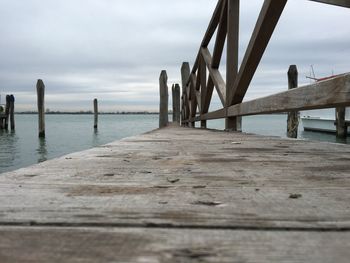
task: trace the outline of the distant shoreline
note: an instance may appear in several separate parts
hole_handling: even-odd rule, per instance
[[[160,113],[156,112],[99,112],[99,115],[157,115]],[[51,111],[44,114],[49,115],[93,115],[94,113],[90,111],[72,112],[57,112]],[[32,111],[28,112],[15,112],[15,114],[22,115],[34,115],[38,114],[38,112]],[[172,114],[170,111],[169,114]]]

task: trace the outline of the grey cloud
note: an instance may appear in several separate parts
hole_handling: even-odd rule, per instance
[[[2,39],[0,43],[0,92],[16,93],[18,108],[35,108],[35,83],[38,78],[43,78],[47,87],[47,104],[60,109],[90,107],[90,101],[95,96],[105,103],[106,110],[115,110],[119,104],[121,108],[138,109],[143,108],[158,110],[158,78],[161,70],[166,68],[169,78],[169,84],[180,81],[180,69],[182,61],[188,61],[193,64],[198,49],[216,3],[214,0],[180,0],[176,1],[156,0],[143,1],[139,0],[63,0],[59,1],[53,0],[0,0],[0,35]],[[264,56],[247,94],[247,99],[270,94],[286,89],[286,74],[289,64],[298,64],[301,84],[306,83],[305,75],[309,74],[310,65],[314,64],[318,76],[329,75],[332,70],[338,73],[348,71],[350,48],[350,29],[343,24],[350,19],[350,12],[346,9],[324,5],[304,0],[289,1]],[[242,59],[262,4],[262,0],[241,1],[240,44],[240,61]],[[214,96],[213,107],[220,107],[219,99]],[[225,76],[225,58],[221,70]]]

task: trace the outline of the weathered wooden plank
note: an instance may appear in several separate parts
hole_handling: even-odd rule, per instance
[[[327,4],[341,6],[341,7],[345,7],[350,8],[350,1],[346,0],[309,0],[311,1]]]
[[[344,74],[346,75],[339,76],[332,79],[320,82],[290,90],[273,95],[235,105],[228,108],[228,116],[242,116],[258,114],[273,113],[292,111],[308,110],[313,109],[331,108],[339,106],[350,106],[350,74]]]
[[[211,67],[212,59],[210,52],[207,48],[202,48],[201,51],[202,51],[202,55],[209,71],[209,74],[212,80],[217,91],[221,101],[223,105],[225,105],[226,95],[226,85],[219,71],[218,70]]]
[[[68,228],[47,227],[33,228],[26,227],[18,228],[2,228],[0,230],[0,259],[2,263],[25,262],[83,262],[87,263],[106,262],[237,262],[259,262],[263,263],[278,262],[306,262],[310,263],[331,262],[347,263],[350,256],[349,247],[350,233],[318,232],[272,231],[212,230],[181,229],[99,228]]]
[[[243,134],[174,127],[169,127],[138,136],[129,138],[103,146],[66,156],[27,168],[0,175],[0,225],[62,225],[113,226],[120,227],[128,225],[136,227],[220,228],[251,228],[263,230],[283,230],[287,228],[302,231],[335,230],[350,229],[350,196],[349,161],[350,147],[346,145],[290,140]]]
[[[245,95],[252,79],[258,66],[275,28],[278,22],[284,8],[286,4],[287,0],[265,0],[262,9],[260,13],[247,49],[245,54],[237,77],[234,84],[229,105],[233,105],[242,102]]]

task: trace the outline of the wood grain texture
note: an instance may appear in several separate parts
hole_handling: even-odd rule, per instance
[[[45,263],[68,262],[74,263],[79,262],[89,263],[108,262],[128,262],[132,263],[143,262],[225,262],[229,263],[254,262],[264,263],[277,262],[288,262],[293,263],[306,262],[311,263],[330,262],[347,263],[350,257],[349,244],[350,233],[285,232],[281,231],[268,232],[256,231],[225,230],[157,229],[127,228],[123,229],[117,228],[25,228],[0,228],[0,258],[2,263],[27,262]]]
[[[349,146],[323,143],[296,141],[234,133],[183,128],[170,127],[78,153],[5,174],[0,175],[0,224],[8,222],[68,224],[132,224],[145,227],[150,224],[167,224],[173,226],[236,227],[287,228],[287,227],[336,229],[350,226],[350,209]],[[288,198],[292,194],[301,194],[302,198],[296,200]]]
[[[228,108],[228,116],[242,116],[259,114],[284,112],[296,110],[294,111],[328,108],[332,108],[340,106],[350,106],[350,74],[345,74],[335,78],[290,90],[273,95],[235,105]]]
[[[349,259],[350,229],[350,156],[350,149],[348,145],[284,139],[245,134],[170,126],[141,135],[128,138],[82,152],[74,153],[36,165],[0,175],[0,262],[102,262],[122,261],[127,262],[281,262],[285,259],[291,262],[345,262]]]

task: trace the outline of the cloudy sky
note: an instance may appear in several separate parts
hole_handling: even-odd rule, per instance
[[[96,97],[100,100],[100,107],[102,111],[141,110],[158,111],[158,80],[161,69],[166,69],[169,77],[169,86],[173,83],[180,82],[180,68],[183,61],[188,61],[192,65],[204,33],[216,4],[216,0],[44,0],[0,0],[0,94],[12,93],[16,96],[16,110],[35,110],[36,106],[35,84],[38,78],[44,79],[46,87],[46,107],[52,110],[89,110],[92,106],[92,99]],[[300,85],[309,83],[305,76],[310,74],[310,65],[314,66],[316,76],[321,77],[350,71],[350,10],[303,0],[290,0],[287,5],[266,52],[246,96],[247,100],[286,90],[286,72],[290,64],[298,64]],[[240,48],[240,61],[242,58],[263,2],[262,0],[241,1]],[[218,108],[221,104],[215,95],[212,109]]]

